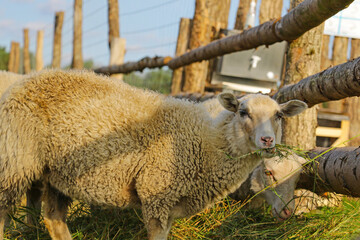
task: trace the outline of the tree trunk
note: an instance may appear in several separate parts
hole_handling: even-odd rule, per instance
[[[60,68],[61,60],[61,41],[62,29],[64,17],[64,12],[62,11],[60,12],[56,12],[55,19],[54,35],[53,46],[53,52],[52,67],[55,68]]]
[[[210,42],[209,21],[209,11],[206,2],[208,0],[196,0],[195,10],[189,43],[189,49],[195,49],[205,45]],[[207,73],[208,63],[207,61],[202,61],[185,66],[185,79],[184,84],[183,91],[188,92],[204,92]]]
[[[44,66],[43,57],[43,48],[44,32],[43,30],[39,30],[37,33],[37,38],[36,55],[35,54],[36,62],[36,71],[38,71],[42,70]]]
[[[75,0],[74,3],[73,27],[73,53],[72,64],[72,68],[77,69],[82,69],[83,67],[82,45],[82,0]]]
[[[261,1],[260,12],[259,20],[260,24],[273,19],[277,19],[281,17],[283,1],[281,0],[263,0]]]
[[[349,114],[351,130],[349,134],[349,138],[352,141],[348,142],[349,147],[350,146],[360,146],[360,135],[359,137],[360,131],[360,98],[358,97],[347,98],[348,109],[347,113]],[[350,58],[352,59],[358,57],[360,57],[360,39],[352,39],[351,42],[351,53]]]
[[[291,43],[287,52],[287,59],[285,77],[283,85],[293,84],[298,82],[302,79],[320,71],[321,45],[323,27],[322,25],[309,31]],[[291,118],[285,119],[283,130],[283,142],[288,145],[299,147],[301,149],[310,149],[316,147],[316,139],[315,134],[317,123],[317,108],[311,108],[301,114]],[[302,1],[299,0],[291,0],[292,9],[293,8]]]
[[[239,3],[237,11],[236,18],[235,22],[234,29],[240,30],[244,30],[245,25],[248,13],[250,9],[250,6],[251,0],[239,0]]]
[[[29,45],[29,29],[24,29],[23,31],[24,35],[24,39],[23,56],[23,60],[24,74],[26,74],[30,73],[31,69],[30,62]]]
[[[189,42],[190,33],[191,25],[191,19],[185,18],[181,18],[178,35],[175,56],[179,56],[185,53],[188,48]],[[179,69],[174,69],[172,75],[172,79],[171,94],[174,95],[180,93],[182,88],[184,77],[184,68],[177,68]]]
[[[16,45],[14,41],[12,41],[11,44],[9,56],[8,67],[8,71],[11,72],[15,72],[14,68],[15,60],[15,45]]]
[[[355,197],[360,197],[360,164],[359,166],[360,158],[360,148],[352,147],[344,147],[342,148],[336,148],[328,152],[329,148],[316,148],[308,152],[309,158],[315,160],[311,163],[307,164],[303,168],[297,187],[307,189],[316,193],[319,194],[330,191]]]

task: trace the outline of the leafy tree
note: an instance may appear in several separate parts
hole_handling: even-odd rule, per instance
[[[7,50],[5,49],[7,48],[0,46],[0,70],[7,70],[9,59],[9,53],[5,51]]]

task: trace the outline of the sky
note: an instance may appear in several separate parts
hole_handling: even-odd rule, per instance
[[[139,60],[146,56],[152,57],[157,56],[174,56],[180,18],[192,18],[194,13],[195,0],[119,0],[120,30],[120,36],[126,39],[126,47],[125,62]],[[73,0],[1,0],[0,15],[0,46],[4,46],[9,51],[11,41],[18,41],[23,46],[23,28],[30,28],[30,51],[35,53],[36,45],[36,30],[44,30],[44,57],[45,65],[50,65],[52,56],[52,42],[55,11],[65,11],[62,41],[62,67],[71,64],[72,50],[72,28]],[[84,60],[91,59],[95,61],[96,66],[108,65],[109,59],[109,51],[107,41],[108,36],[107,9],[107,0],[83,0],[83,54]],[[232,0],[231,5],[228,24],[228,29],[233,29],[239,0]],[[284,0],[283,14],[285,14],[291,0]],[[257,16],[261,1],[257,0]],[[357,4],[360,4],[360,0],[356,0]],[[256,25],[259,22],[256,17]]]
[[[119,0],[120,16],[120,36],[127,39],[125,61],[136,61],[146,56],[152,57],[157,56],[174,56],[180,18],[192,18],[194,13],[195,0]],[[30,44],[30,51],[35,53],[36,45],[36,32],[39,30],[44,30],[44,60],[46,65],[51,64],[52,52],[52,43],[54,19],[56,11],[65,11],[62,41],[62,66],[70,65],[72,54],[72,28],[73,0],[1,0],[0,17],[0,46],[4,46],[9,51],[11,41],[16,41],[23,45],[23,28],[29,28]],[[97,66],[103,66],[108,64],[109,60],[109,51],[107,43],[108,32],[107,17],[107,0],[83,0],[83,56],[85,60],[89,59],[93,59]],[[228,28],[232,29],[234,25],[239,0],[232,0]]]

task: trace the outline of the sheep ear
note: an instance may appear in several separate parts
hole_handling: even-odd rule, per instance
[[[237,112],[239,105],[239,103],[237,99],[233,94],[229,93],[221,93],[218,97],[218,99],[221,105],[226,109],[232,112]]]
[[[305,102],[298,100],[291,100],[285,103],[281,104],[280,103],[281,110],[283,114],[287,117],[291,117],[299,114],[305,110],[306,110],[308,106],[307,105]]]

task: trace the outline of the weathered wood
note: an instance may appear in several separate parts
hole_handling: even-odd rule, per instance
[[[129,73],[135,71],[141,71],[146,68],[159,68],[165,66],[171,59],[170,55],[166,57],[153,57],[155,58],[146,57],[136,62],[128,62],[124,64],[120,65],[116,65],[103,67],[93,70],[97,73],[107,74],[114,73],[120,73],[118,72],[125,73]]]
[[[82,0],[75,0],[74,3],[73,27],[73,51],[72,64],[72,68],[77,69],[82,69],[83,67],[82,43]]]
[[[347,144],[350,146],[360,146],[360,135],[359,137],[360,131],[360,98],[358,97],[352,97],[347,99],[347,112],[350,119],[350,122],[351,130],[349,133],[349,139],[351,139],[351,141]],[[352,39],[351,42],[351,52],[350,59],[357,58],[355,57],[360,57],[360,39]]]
[[[55,17],[54,37],[53,42],[53,50],[52,67],[55,68],[60,68],[61,62],[61,41],[62,31],[64,16],[64,12],[62,11],[58,12],[56,12]]]
[[[189,43],[189,49],[195,49],[205,45],[210,42],[210,29],[209,10],[207,6],[207,0],[196,0],[195,12],[194,14]],[[205,82],[207,74],[208,64],[207,60],[206,61],[198,62],[185,66],[185,77],[184,82],[183,91],[188,92],[203,92],[205,88]]]
[[[30,73],[31,69],[30,61],[29,46],[29,29],[24,29],[23,31],[24,35],[24,39],[23,54],[23,69],[25,74],[26,74]]]
[[[309,158],[315,160],[310,163],[305,165],[301,174],[297,187],[307,189],[319,194],[330,191],[355,197],[360,197],[360,168],[359,164],[360,160],[360,148],[352,147],[344,147],[333,149],[329,152],[329,148],[316,148],[308,152]]]
[[[321,56],[321,60],[320,69],[323,70],[324,70],[332,66],[331,60],[328,56],[329,52],[329,46],[330,36],[328,35],[323,35],[322,42]]]
[[[311,29],[321,24],[325,20],[348,6],[353,0],[340,1],[334,0],[305,0],[295,8],[278,21],[269,21],[258,26],[244,31],[239,34],[231,36],[212,42],[206,46],[195,49],[179,57],[175,58],[169,62],[168,66],[173,69],[199,61],[206,60],[232,52],[251,49],[263,45],[270,45],[283,40],[289,41],[294,40]]]
[[[118,37],[113,37],[110,46],[111,44],[110,55],[110,66],[115,65],[121,65],[124,61],[125,49],[126,43],[126,39]],[[123,75],[121,74],[112,74],[111,77],[121,80],[123,79]]]
[[[191,24],[191,19],[185,18],[181,18],[179,26],[179,29],[177,41],[175,56],[179,56],[185,53],[188,48],[190,35]],[[181,92],[184,76],[184,68],[177,68],[179,69],[174,69],[172,75],[172,81],[171,92],[173,95],[178,93]]]
[[[260,9],[259,20],[260,24],[273,19],[277,19],[281,17],[283,2],[283,0],[262,0],[261,2]]]
[[[251,0],[239,0],[239,3],[237,11],[235,23],[234,28],[235,29],[239,30],[243,30],[244,29],[248,13],[250,9],[250,6]]]
[[[9,56],[8,69],[9,72],[16,72],[14,71],[15,57],[15,43],[13,40],[11,43]]]
[[[346,98],[347,97],[356,96],[360,96],[360,58],[358,58],[348,62],[325,70],[321,72],[308,77],[295,84],[289,85],[282,88],[275,94],[273,98],[282,103],[292,99],[298,99],[307,103],[309,107],[311,107],[319,103]]]
[[[112,38],[119,38],[120,36],[120,32],[119,15],[119,11],[118,0],[108,0],[108,19],[109,31],[108,36],[109,46],[111,50],[111,44]]]
[[[15,42],[15,54],[14,69],[13,69],[15,73],[19,73],[20,63],[20,44],[19,42]]]
[[[42,70],[44,66],[43,57],[43,48],[44,32],[43,30],[39,30],[38,32],[37,30],[37,38],[36,53],[35,57],[36,61],[36,71],[38,71]]]

